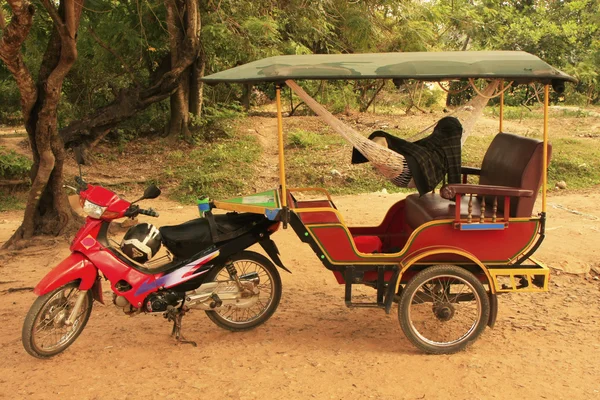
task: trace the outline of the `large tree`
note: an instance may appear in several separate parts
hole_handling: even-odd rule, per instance
[[[187,134],[188,113],[190,110],[188,101],[196,99],[189,95],[191,83],[198,83],[192,79],[200,48],[200,39],[199,34],[200,18],[197,0],[164,0],[166,28],[162,27],[162,22],[151,7],[154,6],[158,12],[162,11],[156,2],[148,3],[148,9],[130,9],[128,3],[119,5],[127,15],[120,14],[114,18],[122,19],[125,25],[128,18],[143,21],[148,14],[157,19],[147,32],[142,21],[138,25],[144,30],[138,40],[144,43],[141,59],[145,60],[146,72],[140,66],[134,67],[127,64],[132,54],[119,54],[119,43],[113,43],[96,35],[96,41],[110,54],[117,54],[119,59],[131,76],[124,85],[112,85],[110,99],[79,119],[72,121],[59,131],[61,136],[67,145],[93,142],[110,130],[153,104],[160,102],[172,96],[171,109],[173,124],[181,128],[177,133]],[[157,51],[147,43],[149,37],[158,33],[168,38],[167,51],[158,61],[151,57]],[[107,21],[97,24],[106,27]],[[116,35],[115,38],[121,38],[128,35]],[[164,35],[163,29],[167,31],[168,36]],[[198,108],[192,107],[192,112]]]
[[[88,21],[88,29],[83,31],[96,43],[97,49],[87,55],[92,58],[98,58],[98,52],[105,51],[122,62],[130,77],[129,83],[121,86],[111,83],[113,98],[80,118],[69,122],[59,130],[57,110],[63,89],[65,78],[77,60],[77,33],[82,15],[83,0],[60,0],[57,8],[55,0],[40,0],[49,18],[42,14],[41,25],[48,19],[52,24],[37,31],[48,32],[46,49],[39,65],[39,71],[36,80],[26,65],[22,47],[32,30],[36,8],[29,0],[8,0],[9,9],[12,14],[9,24],[1,24],[0,57],[16,81],[20,92],[22,113],[32,150],[34,163],[31,172],[32,187],[28,199],[22,224],[5,246],[11,246],[22,240],[40,234],[58,235],[75,226],[77,218],[70,208],[62,185],[65,145],[85,144],[96,140],[109,130],[153,104],[169,98],[177,90],[182,75],[194,75],[193,66],[199,51],[199,17],[197,0],[164,0],[164,8],[177,14],[178,40],[170,42],[177,48],[162,58],[169,62],[153,61],[146,56],[149,73],[141,76],[124,59],[106,42],[93,30],[95,16]],[[128,9],[130,17],[141,10],[130,7],[133,3],[126,2],[113,5]],[[134,15],[142,22],[143,15]],[[116,17],[122,18],[123,14],[114,13]],[[124,27],[115,25],[119,31]],[[81,78],[81,73],[74,79]]]
[[[37,234],[59,234],[72,225],[75,219],[62,186],[62,179],[65,154],[63,142],[58,133],[57,108],[61,95],[64,80],[77,58],[76,39],[84,0],[60,0],[57,7],[53,0],[41,0],[41,5],[52,21],[45,52],[35,80],[24,61],[22,46],[31,29],[36,8],[29,0],[7,0],[12,15],[9,24],[4,27],[0,44],[0,57],[16,81],[20,91],[22,113],[33,155],[33,166],[30,173],[32,185],[28,198],[22,223],[13,236],[5,245],[9,246],[20,239],[28,239]]]

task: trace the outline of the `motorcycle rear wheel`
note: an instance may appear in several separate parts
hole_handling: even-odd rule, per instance
[[[219,327],[232,331],[244,331],[252,329],[266,322],[276,310],[280,301],[282,290],[281,278],[274,264],[267,258],[261,254],[250,251],[243,251],[232,256],[230,260],[237,271],[238,277],[251,272],[256,272],[260,279],[259,289],[260,289],[259,299],[255,305],[249,308],[225,308],[205,311],[208,317]],[[224,264],[213,268],[208,274],[205,282],[228,280],[232,280]]]
[[[60,353],[70,346],[77,338],[83,330],[87,323],[91,314],[93,302],[92,291],[87,291],[80,311],[72,326],[68,326],[65,322],[69,317],[80,292],[77,282],[72,282],[37,298],[31,307],[25,319],[22,332],[22,342],[25,349],[30,355],[39,358],[48,358]]]

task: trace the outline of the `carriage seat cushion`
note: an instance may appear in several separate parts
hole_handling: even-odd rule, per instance
[[[434,193],[429,193],[419,197],[419,194],[412,194],[406,197],[406,221],[410,227],[414,229],[423,224],[435,220],[454,218],[455,214],[455,203],[443,198],[438,194]],[[467,218],[468,212],[468,197],[464,196],[461,200],[461,218]],[[479,216],[481,212],[480,207],[480,201],[474,197],[472,204],[472,215]],[[491,218],[493,214],[493,207],[485,207],[485,218]]]
[[[382,247],[382,242],[380,238],[376,236],[355,236],[354,239],[357,248],[361,253],[365,253],[369,254],[374,253],[381,253]]]

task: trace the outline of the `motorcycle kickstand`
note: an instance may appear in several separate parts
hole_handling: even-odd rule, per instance
[[[171,306],[164,315],[169,321],[173,321],[173,327],[171,335],[173,337],[175,337],[177,344],[190,344],[195,347],[197,347],[196,341],[186,340],[181,332],[182,328],[182,319],[185,314],[188,310],[185,308],[176,309],[176,308]]]

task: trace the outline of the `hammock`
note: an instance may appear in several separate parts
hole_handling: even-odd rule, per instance
[[[330,126],[343,137],[366,158],[370,161],[379,172],[397,186],[406,187],[409,180],[410,171],[407,170],[407,164],[405,159],[402,155],[391,150],[385,146],[367,138],[350,126],[345,124],[334,116],[315,100],[311,97],[298,85],[292,80],[286,80],[287,86]],[[463,132],[461,143],[462,145],[473,128],[476,120],[482,113],[490,98],[495,97],[494,93],[499,84],[499,79],[490,82],[482,92],[477,91],[479,95],[472,99],[464,106],[449,115],[459,118],[463,126]],[[410,138],[413,139],[422,135],[433,129],[437,122]],[[473,82],[469,83],[474,86]]]

